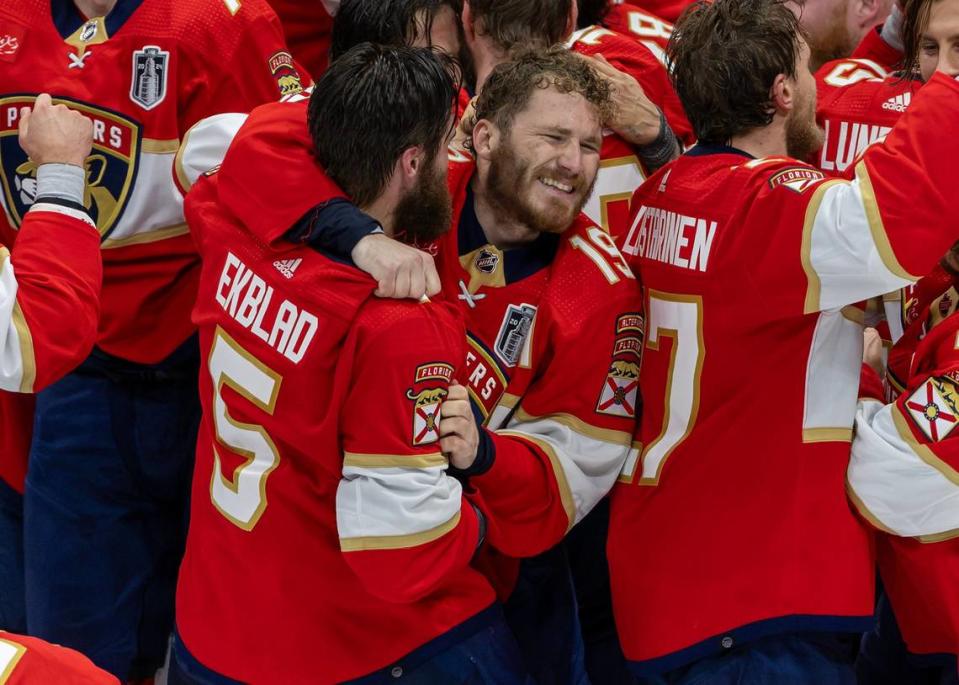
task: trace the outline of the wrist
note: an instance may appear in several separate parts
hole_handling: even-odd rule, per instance
[[[36,198],[56,198],[82,205],[85,187],[85,171],[81,165],[58,163],[43,163],[38,166]]]
[[[677,157],[681,150],[680,143],[668,123],[664,114],[660,111],[660,131],[656,139],[647,144],[636,147],[637,154],[651,173]]]
[[[480,427],[479,432],[477,450],[476,456],[471,465],[465,469],[460,469],[450,464],[448,470],[448,474],[461,480],[464,480],[472,476],[478,476],[483,474],[490,470],[495,460],[496,453],[494,444],[490,433],[486,428]]]

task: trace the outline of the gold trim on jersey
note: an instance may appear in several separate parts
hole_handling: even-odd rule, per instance
[[[813,193],[806,210],[803,227],[801,247],[801,261],[803,269],[807,277],[807,290],[804,305],[804,314],[807,314],[820,311],[821,287],[821,281],[818,274],[812,264],[812,234],[815,222],[825,195],[829,188],[847,182],[839,179],[834,179],[820,184]]]
[[[469,281],[467,288],[472,296],[483,286],[500,288],[506,286],[504,265],[505,255],[500,249],[491,244],[486,244],[476,249],[459,257],[461,266],[469,275]],[[482,251],[489,253],[497,260],[491,273],[482,272],[476,265],[477,259]]]
[[[0,638],[0,642],[8,645],[15,649],[13,656],[7,662],[2,672],[0,672],[0,685],[7,683],[10,677],[27,650],[26,646],[20,644],[6,639]]]
[[[459,509],[449,520],[428,530],[412,534],[392,536],[369,536],[349,538],[340,538],[340,547],[342,552],[349,552],[373,550],[390,550],[416,547],[437,540],[457,527],[461,518],[461,513]]]
[[[363,469],[390,468],[423,469],[437,467],[447,468],[449,460],[439,452],[422,455],[376,454],[366,454],[345,452],[343,465]]]
[[[518,437],[534,443],[545,453],[550,462],[556,484],[559,491],[561,502],[568,519],[567,533],[576,522],[576,508],[571,489],[561,462],[552,446],[546,441],[528,433],[512,430],[500,430],[495,432],[499,435]]]
[[[183,223],[172,226],[136,234],[124,238],[104,240],[101,244],[101,249],[112,249],[155,242],[185,235],[189,233],[189,229],[187,223]]]
[[[188,178],[183,165],[183,156],[188,147],[188,143],[194,127],[191,127],[184,136],[176,153],[174,160],[174,171],[183,191],[187,192],[191,189],[192,185]]]
[[[827,442],[851,442],[853,437],[853,429],[841,427],[817,427],[815,428],[806,428],[802,430],[802,440],[804,444],[820,443]]]
[[[941,459],[927,446],[916,440],[908,424],[908,420],[903,414],[898,404],[893,404],[891,414],[895,426],[900,437],[906,444],[920,459],[939,472],[948,480],[954,484],[959,486],[959,472]]]
[[[555,413],[539,416],[532,416],[521,407],[515,411],[515,420],[521,423],[528,423],[542,420],[553,421],[568,427],[575,432],[590,438],[612,444],[626,446],[632,442],[632,433],[610,429],[599,428],[585,422],[573,415],[565,413]],[[510,428],[515,430],[515,425]]]
[[[869,173],[864,161],[856,165],[856,177],[860,185],[860,190],[871,234],[878,252],[884,264],[889,271],[899,277],[913,282],[919,280],[919,276],[911,274],[903,268],[893,250],[880,213]]]
[[[845,483],[847,496],[850,501],[857,510],[872,526],[881,531],[891,535],[897,534],[882,524],[880,520],[873,514],[855,492],[847,476]]]
[[[159,139],[143,138],[141,146],[141,151],[145,153],[164,154],[176,153],[180,147],[180,141],[177,139]]]
[[[260,503],[248,522],[237,519],[220,506],[213,494],[214,479],[219,478],[223,486],[235,494],[239,494],[238,478],[242,470],[250,466],[255,460],[256,456],[253,451],[240,449],[230,445],[220,436],[216,421],[213,421],[214,440],[212,448],[214,458],[209,487],[210,500],[214,507],[228,520],[238,527],[249,532],[255,527],[268,504],[266,490],[267,479],[280,463],[281,459],[280,452],[269,434],[262,425],[237,421],[231,415],[224,399],[224,418],[234,427],[259,433],[272,451],[275,458],[272,466],[261,475],[259,482]],[[226,374],[222,374],[214,389],[213,403],[215,408],[217,397],[222,397],[222,388],[226,386],[269,415],[273,415],[283,377],[251,354],[221,327],[217,325],[207,361],[208,369],[216,347],[216,339],[220,338],[238,354],[275,381],[268,403],[264,403],[255,397]],[[231,478],[227,478],[222,471],[222,461],[217,450],[217,444],[242,457],[246,460],[234,469]]]
[[[101,44],[107,42],[110,38],[105,26],[105,17],[93,17],[86,21],[72,34],[64,39],[64,43],[76,49],[78,57],[82,57],[86,50],[89,46]],[[87,35],[91,29],[95,32],[89,38],[83,39],[82,36]]]
[[[663,402],[664,411],[661,431],[652,441],[645,446],[637,461],[638,472],[640,476],[637,482],[641,485],[658,486],[664,466],[676,448],[689,437],[697,421],[701,394],[701,382],[705,353],[703,325],[703,301],[701,296],[668,293],[648,288],[647,293],[646,312],[650,311],[649,299],[654,297],[661,300],[685,303],[695,303],[697,307],[697,343],[698,349],[696,367],[694,373],[694,386],[689,419],[684,433],[663,456],[657,468],[656,474],[651,478],[642,478],[644,463],[649,450],[665,438],[669,426],[670,412],[670,397],[679,344],[679,330],[659,327],[656,334],[657,341],[653,341],[647,330],[646,348],[659,351],[659,341],[664,337],[672,338],[672,342]]]
[[[636,467],[641,464],[640,458],[643,448],[642,442],[638,440],[633,440],[630,446],[626,461],[624,462],[623,469],[617,477],[617,482],[622,484],[631,485],[635,479],[636,471]],[[631,466],[631,471],[627,473],[627,468],[630,464],[630,459],[634,451],[636,453],[636,457]]]
[[[865,325],[865,311],[856,306],[849,305],[842,308],[841,311],[842,316],[849,321],[861,325]]]

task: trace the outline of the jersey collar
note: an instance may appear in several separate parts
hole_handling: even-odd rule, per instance
[[[727,145],[722,145],[698,143],[684,154],[690,156],[701,156],[719,154],[732,154],[742,156],[751,159],[755,159],[752,155],[738,148]]]
[[[63,39],[67,39],[77,31],[87,20],[82,15],[72,0],[51,0],[51,16],[56,29]],[[112,36],[119,30],[145,0],[118,0],[117,4],[106,18],[105,27],[108,35]]]

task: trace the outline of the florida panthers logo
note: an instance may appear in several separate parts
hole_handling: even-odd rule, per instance
[[[84,204],[91,214],[102,236],[106,237],[118,222],[127,203],[136,174],[140,143],[140,127],[137,123],[118,114],[82,103],[58,97],[54,102],[67,105],[92,119],[94,126],[94,142],[92,151],[85,164],[87,184],[84,193]],[[22,107],[31,106],[35,95],[17,95],[0,99],[0,183],[3,189],[3,203],[15,227],[19,227],[26,212],[35,201],[37,184],[36,178],[37,166],[20,147],[18,140],[19,112]]]
[[[417,446],[432,444],[439,440],[439,424],[441,417],[441,405],[448,392],[445,386],[452,380],[453,367],[442,361],[422,365],[417,368],[414,378],[414,387],[407,390],[406,397],[413,402],[412,445]],[[436,387],[437,381],[443,387]]]

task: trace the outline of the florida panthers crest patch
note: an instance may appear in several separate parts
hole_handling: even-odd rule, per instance
[[[167,84],[170,52],[161,50],[159,46],[145,46],[134,52],[132,59],[132,77],[130,95],[131,100],[146,110],[150,110],[156,107],[166,98]]]
[[[956,427],[959,422],[959,391],[951,378],[945,377],[933,378],[929,379],[912,393],[904,404],[909,416],[930,441],[937,442],[947,437]]]
[[[600,392],[596,408],[597,413],[629,418],[636,416],[639,384],[639,369],[645,329],[643,316],[638,313],[629,313],[618,317],[616,324],[616,334],[609,371]]]
[[[413,402],[412,445],[417,446],[428,445],[439,441],[439,424],[441,417],[441,404],[448,392],[446,388],[452,379],[453,367],[447,363],[436,362],[418,366],[414,376],[414,386],[407,391],[406,397]]]

